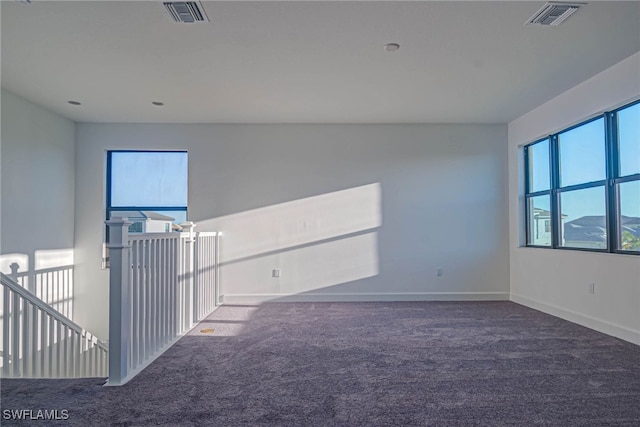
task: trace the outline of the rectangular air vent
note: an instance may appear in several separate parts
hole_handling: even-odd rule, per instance
[[[185,23],[189,23],[210,22],[200,2],[164,2],[163,4],[166,10],[175,22]]]
[[[527,25],[557,26],[564,21],[571,15],[581,6],[586,3],[568,3],[550,2],[545,5],[524,24]]]

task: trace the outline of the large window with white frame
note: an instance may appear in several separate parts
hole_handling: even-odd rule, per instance
[[[640,100],[524,146],[525,164],[525,188],[526,246],[635,254],[640,254]]]

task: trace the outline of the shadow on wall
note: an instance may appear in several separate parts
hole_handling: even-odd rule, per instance
[[[74,260],[73,249],[55,249],[53,250],[36,250],[33,255],[18,253],[0,255],[0,271],[12,278],[22,286],[50,305],[56,310],[71,320],[73,313],[73,298],[74,294],[73,279],[73,266]],[[4,305],[0,303],[0,311]]]
[[[213,219],[198,221],[199,230],[218,229],[224,232],[220,262],[224,276],[222,294],[252,295],[262,299],[276,298],[285,295],[311,291],[374,276],[379,273],[377,230],[382,224],[381,199],[381,187],[379,182],[261,208]]]

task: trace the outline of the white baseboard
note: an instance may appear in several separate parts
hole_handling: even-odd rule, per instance
[[[534,299],[511,293],[511,301],[528,307],[560,318],[603,333],[619,338],[640,346],[640,330],[636,330],[620,325],[570,310]]]
[[[289,294],[227,294],[223,295],[223,304],[257,304],[270,301],[287,302],[375,302],[400,301],[508,301],[510,296],[508,292],[432,292],[410,293],[311,293]]]

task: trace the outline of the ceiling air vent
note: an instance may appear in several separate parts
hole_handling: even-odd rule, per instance
[[[557,26],[564,21],[571,15],[581,6],[586,3],[570,3],[548,2],[526,22],[525,25]]]
[[[163,4],[166,10],[175,22],[186,23],[192,23],[207,22],[209,21],[200,2],[164,2]]]

